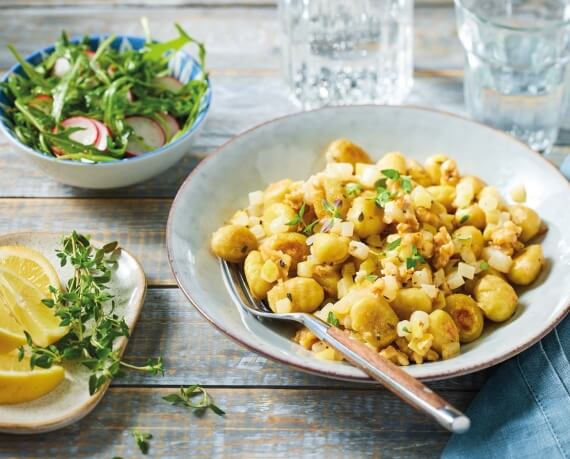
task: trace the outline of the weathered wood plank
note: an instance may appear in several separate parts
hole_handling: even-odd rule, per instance
[[[165,245],[165,227],[171,200],[149,199],[142,201],[133,199],[128,200],[78,199],[0,199],[0,232],[5,233],[30,230],[37,231],[69,232],[75,229],[90,234],[96,239],[103,241],[117,240],[141,262],[144,267],[149,285],[172,285],[173,281],[167,259]]]
[[[297,107],[288,99],[286,87],[277,76],[252,77],[248,76],[219,76],[213,75],[214,102],[204,127],[198,135],[192,153],[182,163],[157,177],[139,185],[120,190],[98,191],[79,189],[59,184],[39,171],[25,158],[21,158],[0,134],[0,175],[3,185],[0,190],[0,197],[169,197],[173,197],[182,182],[203,156],[235,135],[264,121],[298,111]],[[428,76],[417,78],[407,103],[434,107],[460,114],[464,114],[461,78]]]
[[[142,5],[158,8],[167,7],[203,7],[238,6],[243,8],[264,6],[269,7],[273,7],[279,2],[276,0],[162,0],[159,4],[152,0],[92,0],[88,1],[76,0],[0,0],[0,6],[23,8],[49,6],[74,7],[93,8],[99,6],[133,6],[138,7]],[[453,0],[415,0],[416,6],[430,6],[453,7]]]
[[[235,7],[213,8],[171,8],[163,7],[159,9],[144,7],[123,8],[101,7],[94,10],[75,7],[67,8],[11,8],[7,6],[2,8],[2,18],[11,18],[3,22],[0,28],[0,68],[8,68],[15,62],[5,45],[13,42],[20,52],[27,54],[46,46],[56,40],[63,28],[71,35],[115,33],[119,34],[142,35],[140,19],[144,15],[150,19],[153,35],[160,39],[173,37],[173,22],[179,22],[196,37],[205,42],[208,52],[208,66],[211,70],[240,69],[277,70],[280,64],[279,33],[276,8],[245,8]],[[452,8],[417,8],[415,15],[415,65],[420,68],[460,68],[462,64],[462,51],[456,36],[455,18]]]
[[[364,457],[371,458],[427,458],[438,457],[450,434],[385,391],[331,390],[243,389],[214,389],[210,392],[217,402],[228,414],[222,418],[209,413],[199,419],[183,408],[169,406],[161,398],[175,389],[137,388],[111,388],[98,407],[83,421],[54,433],[32,436],[12,436],[0,435],[0,453],[1,457],[20,458],[48,455],[52,457],[138,457],[140,453],[131,435],[131,430],[136,429],[153,434],[149,457],[181,457],[204,458],[220,457],[275,458],[305,457],[310,458]],[[443,395],[463,410],[475,393],[450,392]]]
[[[166,375],[162,377],[153,377],[135,372],[129,372],[122,378],[115,380],[114,386],[133,385],[180,385],[189,383],[189,374],[196,382],[206,382],[210,385],[219,386],[248,386],[253,387],[272,386],[319,387],[358,387],[374,391],[376,386],[354,384],[322,378],[306,374],[266,359],[242,348],[220,333],[201,316],[178,289],[151,289],[148,293],[143,311],[125,354],[125,360],[141,363],[152,357],[162,355],[165,360]],[[438,390],[477,391],[487,379],[488,372],[480,372],[475,374],[428,384]],[[233,308],[233,304],[228,304],[228,308]]]

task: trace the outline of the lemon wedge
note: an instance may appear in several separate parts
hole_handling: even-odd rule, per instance
[[[60,319],[54,315],[54,311],[43,304],[41,299],[50,298],[49,285],[60,288],[60,282],[56,271],[47,259],[37,251],[21,246],[2,246],[0,250],[0,309],[0,333],[0,352],[5,352],[22,344],[23,330],[28,331],[35,343],[41,346],[46,346],[53,343],[63,337],[67,331],[64,327],[59,327]]]
[[[0,354],[0,404],[12,404],[30,401],[38,398],[53,390],[64,378],[64,369],[60,366],[55,365],[48,369],[38,368],[30,369],[30,362],[29,357],[24,357],[23,361],[18,361],[18,356],[16,351],[4,354]]]

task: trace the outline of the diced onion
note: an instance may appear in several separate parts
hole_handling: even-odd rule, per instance
[[[427,284],[431,281],[429,273],[425,270],[419,270],[414,272],[412,275],[412,281],[413,287],[420,287],[422,283],[423,284]]]
[[[376,166],[372,165],[367,166],[363,167],[361,175],[360,180],[363,186],[367,188],[374,188],[375,184],[379,179],[383,177],[381,172]]]
[[[459,208],[464,208],[469,206],[474,197],[474,192],[472,183],[469,181],[461,181],[456,187],[456,196],[454,201],[454,205]]]
[[[403,210],[398,205],[395,201],[390,201],[386,203],[384,210],[384,216],[385,222],[390,223],[395,221],[398,222],[405,222],[405,214]]]
[[[354,226],[353,222],[346,221],[341,223],[341,230],[340,232],[341,236],[348,237],[352,237],[353,235],[354,230]]]
[[[464,262],[469,264],[477,262],[476,261],[476,257],[472,249],[470,248],[461,248],[460,253],[461,257]]]
[[[290,226],[286,225],[287,221],[284,217],[278,217],[276,218],[270,222],[269,226],[272,233],[284,233],[288,231]]]
[[[233,216],[231,220],[231,223],[235,225],[242,226],[248,226],[249,222],[249,218],[248,214],[244,211],[237,211]]]
[[[257,206],[263,203],[264,192],[257,190],[259,191],[254,191],[249,193],[248,195],[249,201],[250,206]]]
[[[353,168],[352,164],[348,163],[329,163],[326,167],[324,172],[326,176],[333,179],[342,180],[349,180],[352,176],[353,172]]]
[[[485,194],[487,195],[482,196],[480,200],[479,201],[479,205],[481,209],[485,212],[488,212],[497,209],[499,202],[497,198],[496,197],[489,194]]]
[[[437,297],[438,293],[438,288],[431,284],[421,284],[421,288],[429,297],[433,299]]]
[[[331,223],[332,223],[330,227],[330,232],[334,234],[340,235],[341,233],[341,226],[342,220],[339,218],[333,218]]]
[[[406,320],[401,320],[403,321],[398,322],[396,329],[398,337],[406,337],[406,338],[411,335],[411,326],[410,321]]]
[[[452,273],[447,276],[447,283],[450,289],[454,290],[455,289],[459,288],[460,286],[464,285],[465,282],[463,277],[458,273],[455,269]]]
[[[510,190],[510,196],[513,201],[520,203],[522,203],[526,201],[526,190],[524,186],[525,185],[520,184],[515,186]]]
[[[490,266],[498,271],[505,273],[508,273],[511,267],[513,261],[511,257],[507,255],[499,249],[495,247],[484,247],[482,254],[483,258],[487,261]]]
[[[250,216],[249,219],[248,226],[252,227],[261,224],[261,218],[257,216]]]
[[[475,272],[475,267],[472,266],[468,264],[461,262],[459,262],[457,269],[458,273],[464,278],[472,280],[473,278],[474,280]]]
[[[312,235],[308,237],[305,242],[306,242],[306,245],[311,246],[313,244],[315,236],[313,235]]]
[[[367,245],[361,242],[357,241],[351,241],[349,244],[349,254],[361,260],[365,260],[368,257],[369,253],[369,249]]]
[[[275,304],[275,308],[277,313],[288,313],[292,311],[292,305],[291,301],[287,298],[285,298],[278,300]]]
[[[388,275],[383,277],[384,283],[384,288],[382,294],[387,301],[393,301],[396,297],[399,287],[396,277],[391,275]]]
[[[266,234],[265,233],[264,229],[261,224],[260,226],[259,224],[250,228],[250,231],[254,234],[257,239],[260,239],[264,238]]]
[[[311,278],[313,274],[313,267],[314,269],[313,263],[312,263],[308,261],[304,261],[297,264],[297,274],[300,278],[301,277]]]
[[[432,195],[422,186],[418,186],[412,190],[411,196],[415,206],[418,207],[423,207],[428,209],[431,208],[432,203],[433,199]]]
[[[424,311],[422,311],[418,310],[413,312],[410,317],[410,321],[414,326],[414,323],[418,323],[424,330],[424,331],[428,329],[430,322],[429,315]]]
[[[353,282],[351,278],[345,277],[343,278],[337,282],[337,294],[338,298],[342,298],[348,293],[349,289],[353,286]]]

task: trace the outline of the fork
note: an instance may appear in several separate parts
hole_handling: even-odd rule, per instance
[[[467,416],[447,402],[421,382],[399,367],[362,343],[352,338],[347,331],[331,325],[315,316],[307,313],[273,313],[265,303],[254,298],[251,293],[240,266],[221,260],[221,266],[224,282],[233,301],[241,308],[258,318],[293,321],[303,324],[319,338],[333,347],[345,357],[347,361],[358,367],[389,390],[416,409],[429,415],[442,426],[453,433],[464,433],[470,428],[470,420]]]

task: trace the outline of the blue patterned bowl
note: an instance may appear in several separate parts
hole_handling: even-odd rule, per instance
[[[13,133],[4,107],[10,105],[10,101],[0,91],[0,132],[24,155],[29,158],[48,175],[63,183],[78,187],[101,189],[123,187],[143,181],[161,173],[175,164],[189,151],[195,134],[207,115],[212,97],[211,83],[204,96],[196,119],[192,127],[175,141],[155,150],[142,155],[109,163],[99,163],[95,164],[61,160],[36,151],[20,142]],[[178,51],[170,62],[171,75],[183,83],[199,78],[202,73],[201,67],[193,57],[184,51]],[[111,44],[111,48],[120,50],[141,49],[145,43],[145,39],[140,37],[118,36]],[[37,65],[55,50],[53,45],[27,56],[25,60],[33,65]],[[91,36],[90,41],[90,48],[94,50],[107,36]],[[24,74],[20,64],[14,66],[3,76],[2,81],[6,80],[11,73]],[[78,42],[82,38],[75,38],[71,42]]]

